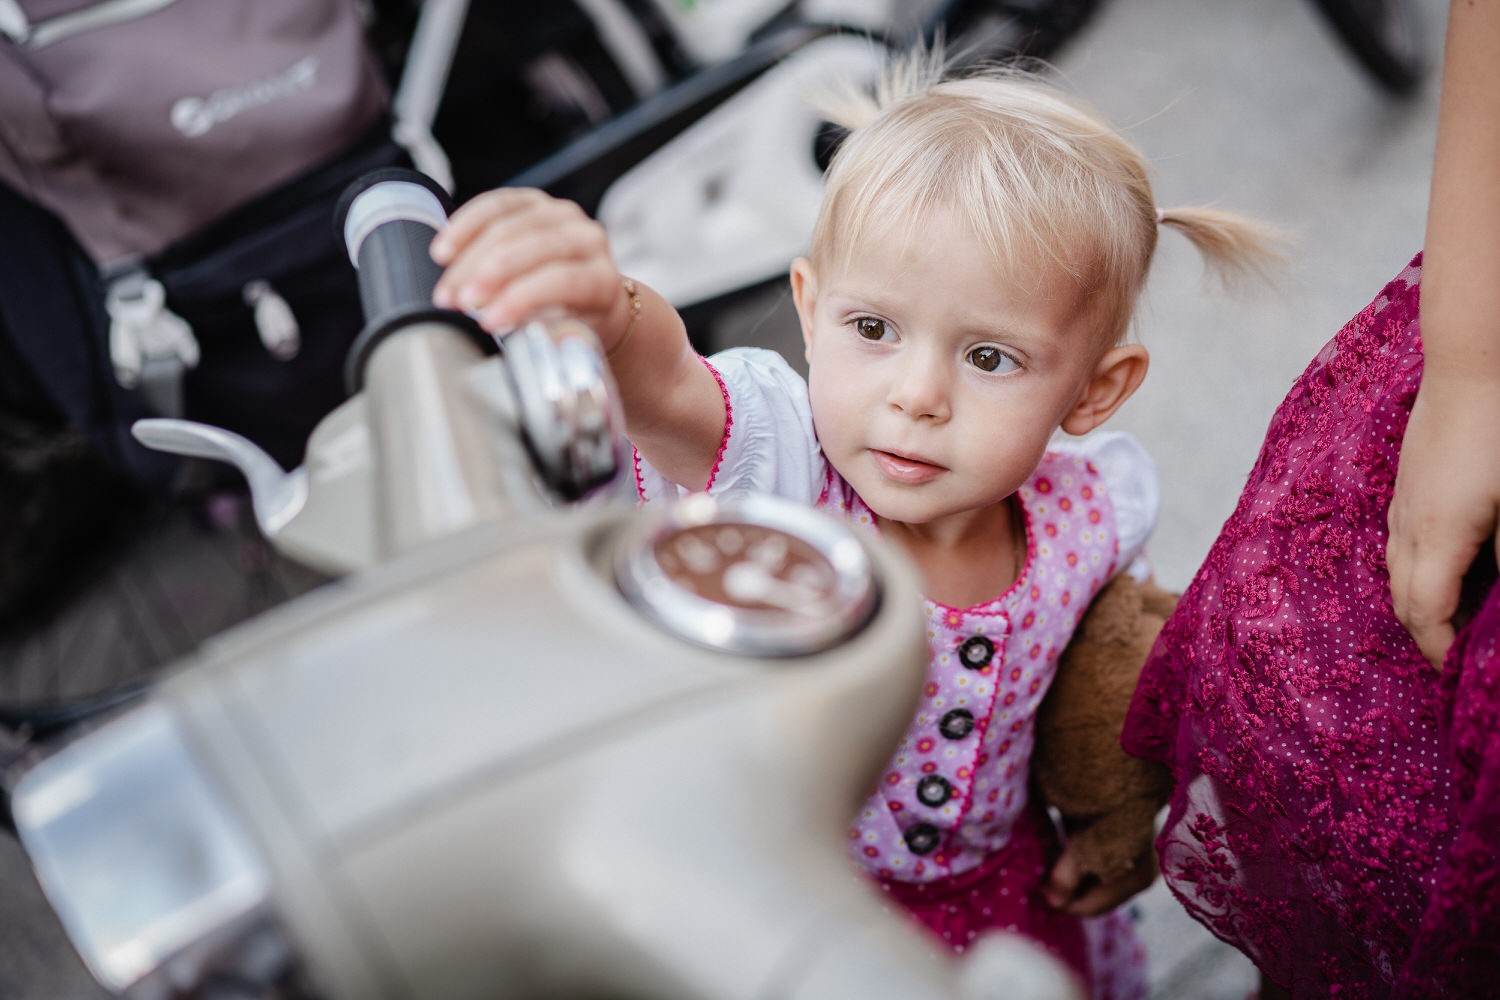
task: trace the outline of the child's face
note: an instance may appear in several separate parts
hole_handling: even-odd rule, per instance
[[[1098,335],[1067,276],[1025,266],[997,270],[990,252],[951,211],[934,213],[912,244],[879,229],[851,253],[847,267],[816,275],[805,259],[794,266],[793,287],[806,345],[813,417],[821,445],[830,462],[878,516],[910,524],[929,524],[995,508],[1031,477],[1052,434],[1074,410],[1090,381],[1102,350]]]

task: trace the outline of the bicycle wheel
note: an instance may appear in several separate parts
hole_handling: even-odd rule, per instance
[[[1396,96],[1408,96],[1416,91],[1427,73],[1425,54],[1413,15],[1405,0],[1316,0],[1316,5],[1345,47],[1381,88]]]

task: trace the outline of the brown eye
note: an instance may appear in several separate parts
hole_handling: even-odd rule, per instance
[[[1018,367],[1015,361],[1004,352],[997,348],[985,346],[973,349],[968,355],[968,362],[984,372],[1006,371]]]
[[[880,341],[886,336],[887,326],[883,320],[867,317],[863,317],[855,320],[854,325],[856,331],[861,338],[873,341]]]

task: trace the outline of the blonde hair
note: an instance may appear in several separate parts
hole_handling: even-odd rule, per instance
[[[849,130],[829,165],[824,196],[808,250],[814,267],[845,264],[868,231],[899,225],[898,234],[909,241],[920,236],[924,217],[937,208],[964,211],[979,239],[1000,262],[1034,259],[1057,266],[1072,277],[1110,345],[1124,339],[1155,250],[1159,225],[1177,228],[1196,246],[1212,273],[1229,283],[1243,274],[1266,271],[1281,258],[1275,247],[1283,238],[1275,230],[1235,214],[1207,208],[1175,208],[1158,213],[1143,155],[1093,109],[1028,72],[994,66],[963,76],[946,76],[940,51],[920,51],[892,60],[873,93],[849,84],[818,97],[819,109],[835,124]]]

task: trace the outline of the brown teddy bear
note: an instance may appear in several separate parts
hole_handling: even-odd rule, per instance
[[[1170,796],[1173,781],[1165,766],[1128,756],[1119,744],[1124,718],[1145,659],[1179,596],[1120,573],[1098,593],[1063,654],[1053,683],[1039,710],[1032,776],[1044,801],[1060,814],[1068,845],[1067,874],[1054,870],[1054,886],[1061,882],[1068,896],[1053,901],[1061,905],[1077,901],[1086,911],[1096,908],[1083,898],[1090,893],[1117,902],[1149,885],[1156,873],[1154,817]]]

